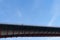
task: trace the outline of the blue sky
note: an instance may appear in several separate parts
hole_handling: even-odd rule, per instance
[[[60,0],[0,0],[0,23],[5,23],[14,24],[18,24],[31,25],[37,25],[50,26],[58,26],[59,28],[60,24],[60,21],[59,23],[60,19]],[[29,38],[25,37],[27,38],[22,37],[24,38],[20,37],[18,38],[6,38],[0,39],[1,40],[6,40],[4,39],[8,40],[12,40],[10,39],[14,40],[12,39],[17,40],[15,39],[20,40],[21,39],[22,40],[26,40],[24,39],[29,40],[38,40],[36,39],[41,40],[57,40],[58,39],[59,40],[60,37],[55,37],[57,38],[52,37],[54,38],[50,37],[27,37]]]

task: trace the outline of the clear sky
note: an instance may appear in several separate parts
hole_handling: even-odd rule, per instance
[[[29,25],[37,25],[50,26],[58,26],[59,28],[60,24],[60,0],[0,0],[0,23],[4,23],[15,24],[22,24],[26,25],[24,24]],[[1,38],[0,40],[17,40],[15,39],[20,40],[59,40],[60,37],[55,37],[57,38],[51,37],[24,37],[26,38],[22,37],[17,37],[19,38],[2,38],[4,39]]]

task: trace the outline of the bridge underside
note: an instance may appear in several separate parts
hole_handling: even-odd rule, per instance
[[[0,38],[13,37],[39,37],[44,36],[42,37],[47,36],[60,36],[60,28],[52,27],[41,26],[37,26],[27,25],[18,25],[6,24],[0,24]]]

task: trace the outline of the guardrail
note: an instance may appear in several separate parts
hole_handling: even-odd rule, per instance
[[[26,25],[19,25],[7,24],[0,24],[0,38],[13,37],[39,37],[44,36],[42,37],[49,36],[60,36],[60,28],[54,27],[50,27],[42,26],[38,26]]]

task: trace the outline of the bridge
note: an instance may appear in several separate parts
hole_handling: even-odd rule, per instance
[[[46,37],[51,36],[60,36],[60,28],[54,27],[43,26],[39,26],[27,25],[20,25],[8,24],[0,24],[0,38],[13,37],[39,37],[44,36],[42,37],[48,36]]]

